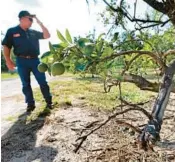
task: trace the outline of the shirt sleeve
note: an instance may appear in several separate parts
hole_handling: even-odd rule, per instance
[[[44,39],[43,32],[35,31],[35,34],[38,39]]]
[[[11,29],[8,29],[6,34],[2,42],[2,45],[6,45],[7,47],[11,49],[13,44],[13,36],[10,30]]]

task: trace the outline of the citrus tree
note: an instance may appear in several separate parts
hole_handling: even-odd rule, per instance
[[[111,20],[116,27],[120,26],[124,29],[121,33],[112,31],[109,39],[105,39],[106,34],[103,33],[96,38],[87,36],[88,37],[82,37],[80,36],[73,39],[67,29],[64,34],[57,30],[57,33],[60,43],[54,44],[49,43],[50,50],[42,55],[41,60],[46,67],[43,71],[49,70],[47,71],[53,75],[61,75],[65,70],[65,68],[75,73],[88,73],[100,75],[104,80],[104,88],[107,93],[111,87],[120,85],[120,82],[130,82],[136,84],[140,89],[158,92],[158,96],[153,107],[152,114],[149,115],[149,122],[143,129],[138,137],[139,145],[146,150],[150,141],[153,143],[159,139],[159,133],[161,129],[161,125],[163,121],[163,117],[168,101],[171,92],[175,92],[175,89],[173,85],[173,78],[175,71],[175,48],[175,33],[174,29],[175,23],[175,2],[172,0],[161,1],[149,0],[142,0],[152,7],[153,14],[149,15],[147,12],[144,18],[136,18],[137,0],[132,4],[134,7],[134,15],[131,16],[129,4],[127,0],[121,0],[119,4],[112,0],[108,2],[103,0],[107,7],[105,13],[109,13],[110,17],[108,17],[103,14],[104,23],[108,24]],[[157,76],[157,82],[152,82],[146,79],[146,75],[149,73],[149,69],[154,69]],[[127,29],[127,25],[128,21],[135,23],[135,30],[133,31]],[[168,26],[162,30],[158,30],[158,26],[164,26],[168,23]],[[148,29],[154,27],[153,33]],[[63,70],[59,70],[58,63],[61,68]],[[162,75],[162,81],[158,80]]]
[[[175,58],[171,49],[174,47],[175,37],[172,37],[173,28],[169,28],[169,29],[161,34],[149,34],[148,32],[136,34],[128,32],[119,33],[115,33],[113,37],[108,41],[104,39],[105,35],[104,33],[100,35],[95,39],[93,39],[86,37],[78,37],[73,40],[68,30],[63,34],[58,31],[57,32],[60,43],[58,44],[53,44],[49,43],[50,51],[43,54],[41,58],[44,72],[47,70],[51,74],[55,75],[56,71],[51,70],[55,66],[53,65],[60,63],[60,66],[64,66],[66,68],[62,68],[63,73],[66,69],[74,73],[88,73],[100,75],[104,80],[106,84],[104,88],[107,93],[114,84],[110,82],[117,82],[117,80],[125,82],[131,82],[136,84],[140,89],[144,90],[148,90],[158,92],[160,83],[159,77],[163,74],[165,70],[167,65]],[[150,69],[154,69],[157,74],[157,82],[152,83],[146,79],[146,75],[148,74]],[[55,68],[59,71],[61,68]],[[157,52],[151,52],[155,50]],[[171,91],[175,91],[174,89]]]

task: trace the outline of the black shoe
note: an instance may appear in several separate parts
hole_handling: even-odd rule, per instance
[[[53,109],[53,105],[52,104],[48,104],[47,102],[46,108],[51,109]]]
[[[27,112],[30,112],[34,110],[35,109],[35,105],[28,105],[27,108]]]

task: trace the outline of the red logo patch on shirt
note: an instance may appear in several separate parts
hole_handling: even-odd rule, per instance
[[[20,37],[20,34],[18,32],[17,34],[13,34],[13,37]]]

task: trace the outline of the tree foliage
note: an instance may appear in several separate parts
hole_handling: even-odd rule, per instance
[[[109,40],[104,40],[105,33],[100,34],[97,38],[91,37],[89,35],[85,37],[77,37],[73,39],[67,28],[64,35],[61,32],[57,31],[58,38],[60,42],[59,44],[53,44],[49,43],[50,51],[49,51],[42,55],[41,59],[45,63],[50,67],[55,62],[61,62],[65,65],[66,69],[75,73],[79,73],[83,74],[88,73],[99,75],[105,80],[108,76],[114,79],[119,79],[123,78],[123,81],[130,81],[124,78],[124,74],[132,74],[137,75],[142,77],[148,74],[149,69],[153,69],[157,70],[157,75],[163,74],[165,68],[171,61],[174,57],[174,52],[168,50],[174,48],[175,37],[172,37],[173,28],[168,28],[165,32],[161,33],[155,33],[151,34],[148,32],[142,32],[136,33],[128,31],[121,33],[115,33],[113,37]],[[156,89],[149,89],[154,91],[158,91],[157,86]],[[49,68],[49,72],[51,71]]]

